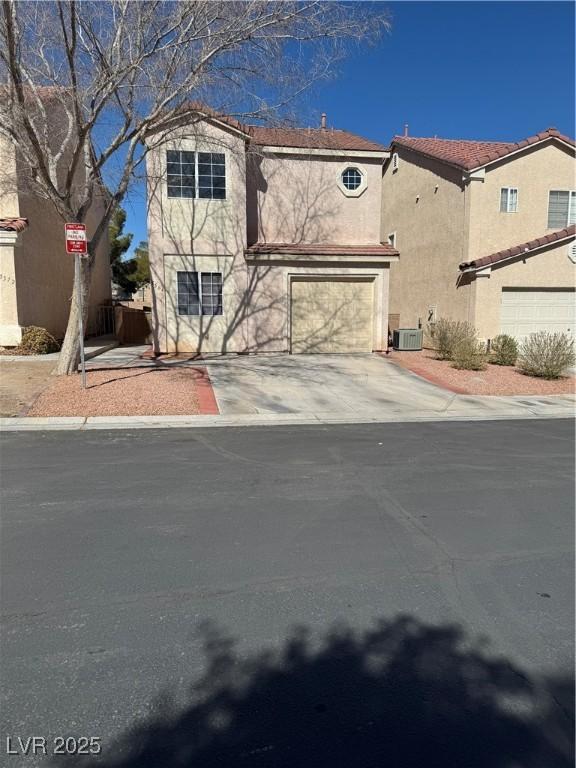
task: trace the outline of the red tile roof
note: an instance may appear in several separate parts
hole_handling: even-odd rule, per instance
[[[244,124],[235,118],[219,112],[200,102],[192,101],[181,107],[180,112],[187,112],[192,111],[225,124],[245,134],[248,140],[256,146],[271,146],[313,149],[325,149],[386,152],[387,148],[380,144],[344,130],[329,128],[323,129],[279,126],[273,127]]]
[[[241,132],[248,136],[248,130],[246,126],[235,118],[229,115],[219,112],[200,102],[196,101],[190,101],[180,107],[176,113],[182,112],[187,113],[195,112],[202,116],[204,116],[225,124],[236,130]]]
[[[461,263],[459,267],[461,271],[469,269],[476,269],[488,266],[511,258],[529,253],[556,242],[573,238],[576,236],[576,225],[572,225],[568,227],[532,240],[472,261]]]
[[[272,127],[257,126],[251,125],[247,129],[254,144],[260,146],[274,146],[312,149],[316,148],[325,149],[384,152],[388,149],[380,144],[344,130],[337,129]]]
[[[0,218],[0,231],[5,231],[22,232],[27,228],[28,224],[28,219],[20,217],[10,217],[8,218]]]
[[[466,170],[478,168],[524,148],[547,140],[556,139],[575,147],[575,140],[562,134],[555,128],[549,128],[539,133],[518,142],[503,142],[459,140],[436,138],[424,138],[397,136],[393,138],[392,145],[405,147],[426,156]]]
[[[245,254],[294,255],[307,255],[320,256],[324,255],[351,256],[398,256],[399,252],[390,245],[385,243],[364,245],[311,244],[299,243],[263,243],[259,242],[250,246],[245,250]]]

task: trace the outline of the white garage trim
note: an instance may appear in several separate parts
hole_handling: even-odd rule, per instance
[[[547,288],[536,289],[528,288],[503,288],[501,300],[501,332],[521,340],[530,334],[538,331],[561,332],[576,336],[576,293],[575,289]]]

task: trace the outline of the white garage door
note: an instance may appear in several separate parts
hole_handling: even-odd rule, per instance
[[[293,279],[291,285],[291,348],[293,353],[326,353],[371,352],[373,348],[372,338],[373,320],[373,281],[353,278],[331,278],[319,278]]]
[[[521,339],[530,334],[541,330],[568,333],[574,336],[576,329],[576,294],[575,290],[545,289],[537,290],[503,289],[502,293],[501,316],[501,332]]]

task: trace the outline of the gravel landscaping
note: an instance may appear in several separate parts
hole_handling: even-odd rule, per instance
[[[187,367],[170,369],[141,368],[96,370],[87,372],[87,390],[81,389],[81,375],[58,377],[38,398],[27,412],[27,416],[84,416],[192,415],[218,412],[217,406],[207,374],[204,369]]]
[[[575,377],[565,377],[558,380],[548,380],[526,376],[515,368],[506,366],[488,365],[485,371],[456,370],[450,362],[435,359],[435,354],[431,349],[418,352],[403,352],[393,351],[387,357],[401,366],[440,386],[460,394],[487,395],[552,395],[571,394],[575,392]]]

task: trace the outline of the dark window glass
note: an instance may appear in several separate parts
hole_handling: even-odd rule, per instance
[[[200,306],[199,285],[198,272],[177,272],[178,301],[178,315],[200,315]]]
[[[355,190],[359,188],[361,184],[362,180],[362,176],[359,170],[355,168],[347,168],[342,174],[342,182],[345,187],[349,190]]]
[[[222,274],[213,272],[177,272],[178,301],[178,315],[208,315],[213,316],[222,315]]]
[[[191,151],[167,150],[166,156],[168,197],[193,198],[197,196],[204,199],[226,199],[225,158],[224,153],[212,153],[202,152],[197,154]]]
[[[203,272],[201,276],[202,294],[202,314],[207,315],[222,315],[222,277],[221,273],[217,273]]]
[[[222,153],[214,153],[200,152],[198,155],[198,183],[199,197],[206,199],[225,199],[226,195],[225,164],[225,155]]]

